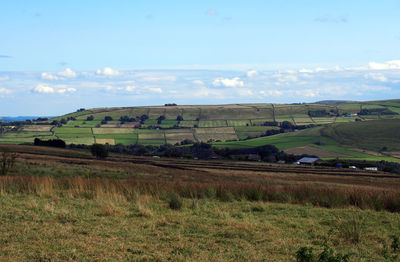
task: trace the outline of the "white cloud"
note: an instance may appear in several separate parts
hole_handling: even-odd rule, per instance
[[[249,70],[249,72],[248,70],[246,74],[247,76],[247,77],[251,78],[257,76],[259,74],[258,71],[254,70]]]
[[[61,94],[68,93],[72,93],[76,92],[76,89],[74,88],[60,88],[62,89],[58,89],[57,92]]]
[[[96,74],[98,75],[102,75],[111,77],[113,76],[117,76],[122,75],[120,74],[122,73],[117,70],[113,69],[110,67],[104,67],[106,68],[96,70]]]
[[[198,97],[202,98],[207,97],[221,99],[227,98],[229,96],[222,90],[217,90],[205,87],[202,87],[198,89],[197,88],[195,92],[190,94],[191,96]]]
[[[11,93],[11,90],[4,88],[0,88],[0,94],[7,94]]]
[[[46,84],[40,83],[41,84],[37,84],[36,86],[32,91],[36,93],[50,94],[54,93],[63,94],[69,93],[73,93],[77,91],[75,88],[69,87],[65,85],[57,85],[51,86]]]
[[[54,93],[54,88],[51,87],[45,84],[38,84],[33,90],[34,92],[39,93]]]
[[[69,68],[67,68],[63,71],[59,72],[56,74],[51,73],[47,72],[43,72],[41,75],[41,78],[45,80],[49,80],[53,81],[60,80],[65,80],[65,78],[74,78],[78,75],[76,72]]]
[[[369,73],[364,75],[365,80],[366,79],[370,79],[381,82],[387,82],[388,80],[386,76],[381,73],[377,73],[371,72]]]
[[[148,90],[152,92],[158,93],[162,93],[163,92],[161,88],[147,87],[149,88],[145,88]]]
[[[367,68],[373,70],[383,70],[396,69],[400,69],[400,60],[391,60],[393,61],[388,61],[384,63],[380,63],[372,62],[369,63]]]
[[[58,80],[61,79],[57,76],[47,72],[43,72],[41,75],[41,78],[45,80]]]
[[[318,89],[303,89],[305,90],[301,90],[295,91],[296,95],[300,97],[307,97],[312,98],[320,96],[320,90]]]
[[[200,80],[193,80],[192,83],[196,85],[204,85],[204,82]]]
[[[278,90],[263,90],[259,92],[261,95],[266,96],[282,96],[284,93],[282,91]]]
[[[2,76],[1,78],[0,76],[0,81],[6,81],[10,80],[10,77],[8,76]]]
[[[227,78],[217,78],[213,81],[213,85],[217,87],[221,86],[228,87],[242,87],[244,86],[244,82],[238,77],[235,77],[231,79]]]
[[[295,75],[291,73],[287,74],[279,72],[278,72],[274,74],[273,73],[272,78],[276,79],[277,82],[274,83],[277,85],[288,85],[292,83],[298,82],[298,77]]]
[[[314,71],[310,69],[306,69],[302,68],[304,69],[300,69],[299,72],[302,73],[313,73]]]
[[[128,92],[132,92],[138,87],[134,86],[126,86],[124,89]]]
[[[58,75],[66,78],[75,78],[77,75],[77,73],[71,69],[69,68],[67,68],[63,71],[58,73]]]

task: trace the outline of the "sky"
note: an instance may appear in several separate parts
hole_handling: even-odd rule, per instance
[[[124,1],[120,0],[106,1],[55,1],[1,0],[0,5],[0,116],[35,115],[60,115],[82,108],[122,106],[157,105],[168,103],[187,104],[269,103],[294,103],[336,99],[357,101],[400,98],[400,1],[321,0],[171,1]]]

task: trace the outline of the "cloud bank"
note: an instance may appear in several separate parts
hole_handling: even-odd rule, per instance
[[[56,109],[64,108],[63,113],[74,111],[76,107],[101,107],[118,106],[157,105],[174,102],[180,104],[215,104],[238,103],[278,103],[311,102],[330,99],[351,100],[374,100],[400,98],[400,60],[392,60],[385,62],[372,62],[356,67],[348,67],[338,66],[330,68],[303,68],[287,70],[265,71],[251,69],[240,71],[198,70],[160,70],[122,71],[108,67],[94,71],[75,71],[69,68],[59,72],[27,73],[0,72],[0,110],[12,110],[3,105],[11,99],[29,112],[35,109],[34,102],[46,101],[46,103],[41,102],[40,106],[45,107],[51,112]],[[65,104],[61,107],[60,101]],[[31,99],[34,94],[36,99]]]

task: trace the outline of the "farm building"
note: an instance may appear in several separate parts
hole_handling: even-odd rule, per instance
[[[308,157],[304,157],[300,159],[297,161],[301,164],[308,165],[314,165],[316,162],[317,160],[318,162],[319,158]]]
[[[376,167],[365,167],[364,170],[373,171],[378,171],[378,168]]]

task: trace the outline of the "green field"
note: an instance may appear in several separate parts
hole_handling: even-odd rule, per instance
[[[62,128],[57,127],[55,128],[54,129],[54,133],[56,133],[58,135],[92,135],[92,129],[90,128],[83,128],[65,127],[60,127]]]
[[[217,141],[216,146],[233,148],[238,147],[245,148],[271,144],[276,146],[280,149],[285,149],[303,146],[311,146],[331,152],[342,153],[349,157],[361,159],[391,159],[391,152],[400,152],[400,146],[398,133],[400,115],[355,115],[362,109],[382,109],[387,108],[394,112],[400,113],[400,100],[389,100],[387,101],[355,102],[331,104],[297,104],[283,105],[259,104],[196,106],[169,106],[118,108],[100,108],[87,110],[66,115],[63,117],[75,117],[79,120],[70,120],[60,127],[41,125],[26,125],[15,131],[0,134],[0,143],[10,144],[31,143],[37,137],[44,139],[59,138],[64,140],[68,143],[79,143],[90,144],[96,139],[114,139],[115,143],[130,144],[160,145],[166,142],[174,144],[186,139],[198,142]],[[267,130],[280,128],[263,126],[266,121],[281,123],[286,120],[300,126],[314,124],[320,127],[266,137],[262,137]],[[123,126],[119,120],[121,116],[136,117],[147,114],[149,118],[141,127]],[[309,117],[310,111],[324,111],[332,115],[325,117]],[[98,128],[105,116],[110,116],[114,119]],[[329,139],[328,144],[320,145],[314,144]],[[163,115],[165,119],[159,125],[157,119]],[[96,119],[92,121],[86,121],[87,116],[92,116]],[[183,121],[176,121],[177,116],[183,117]],[[49,132],[43,132],[51,129],[56,136]],[[335,116],[335,112],[346,115]],[[62,120],[62,116],[54,119]],[[368,150],[373,152],[362,152]]]
[[[76,120],[74,121],[68,121],[67,124],[63,125],[65,127],[87,127],[92,128],[90,127],[95,127],[101,124],[101,121],[94,121],[96,120],[90,121],[80,120]]]
[[[223,120],[211,120],[209,121],[199,121],[199,125],[197,126],[202,127],[226,127],[227,125],[227,121]]]

